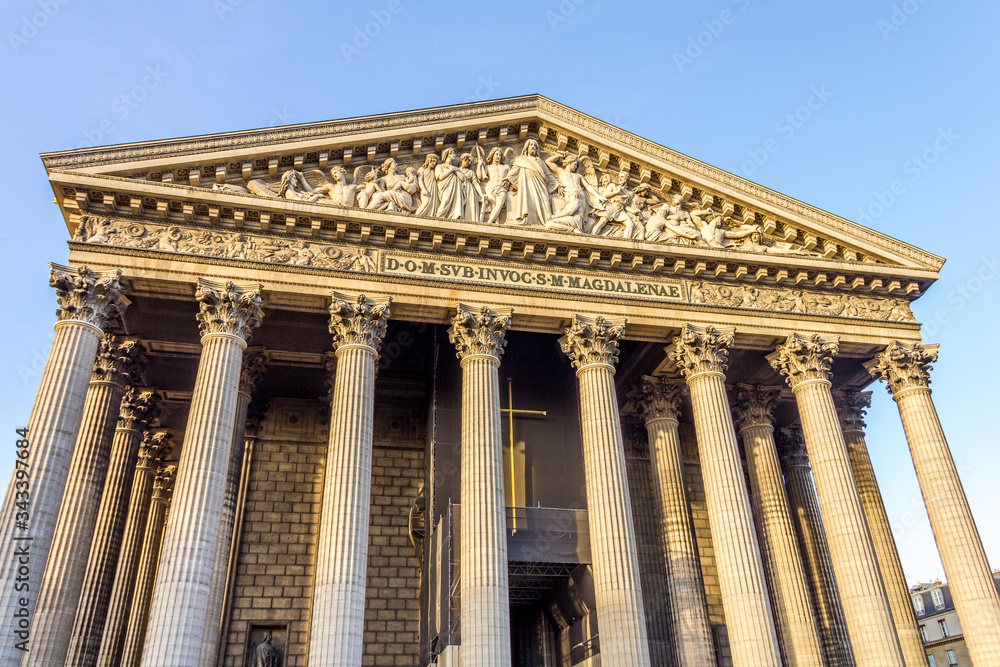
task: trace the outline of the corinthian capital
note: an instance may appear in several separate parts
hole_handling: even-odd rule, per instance
[[[198,282],[196,297],[200,305],[200,311],[197,316],[200,332],[202,337],[214,334],[224,334],[238,337],[245,342],[250,339],[252,330],[258,326],[263,315],[261,305],[260,285],[253,283],[235,283],[231,281],[223,283],[202,278]]]
[[[871,405],[872,392],[861,392],[854,390],[833,391],[834,402],[843,431],[859,431],[863,432],[866,426],[864,419],[867,410]]]
[[[257,385],[266,371],[266,367],[267,361],[262,347],[255,347],[257,348],[247,349],[243,354],[239,388],[239,391],[247,396],[252,398],[256,391]]]
[[[245,430],[245,437],[250,438],[256,438],[259,434],[261,425],[264,420],[269,407],[269,402],[266,400],[254,400],[249,404],[248,409]]]
[[[630,392],[629,397],[635,404],[647,424],[653,421],[665,419],[677,421],[680,413],[680,407],[684,386],[675,381],[657,377],[643,376],[641,383]]]
[[[792,332],[784,343],[780,344],[773,353],[766,357],[772,367],[784,376],[789,385],[793,390],[804,381],[819,380],[829,381],[830,367],[839,347],[839,337],[824,338],[817,334],[808,336]]]
[[[170,500],[176,475],[177,465],[159,465],[156,471],[153,484],[152,499],[166,503]]]
[[[458,358],[463,360],[473,356],[489,356],[499,361],[506,345],[505,335],[511,323],[513,309],[504,309],[495,312],[484,305],[477,313],[464,304],[458,304],[456,314],[452,320],[452,325],[449,329],[449,340],[455,345]]]
[[[329,329],[334,336],[334,348],[338,350],[345,346],[354,346],[367,347],[377,354],[385,333],[390,310],[391,298],[376,302],[363,295],[352,295],[333,291],[331,295],[332,301],[330,308],[331,319]]]
[[[731,327],[718,328],[713,326],[702,327],[685,323],[680,333],[674,340],[672,346],[667,349],[669,357],[677,366],[684,377],[689,381],[700,375],[709,373],[724,374],[727,368],[728,351],[734,341],[735,328]]]
[[[140,380],[140,374],[146,362],[144,351],[138,338],[121,338],[108,334],[104,334],[100,341],[94,367],[92,371],[91,381],[98,381],[111,382],[126,387]]]
[[[559,339],[561,348],[570,358],[574,367],[579,370],[592,365],[605,365],[613,368],[618,360],[619,341],[624,333],[627,322],[627,318],[607,318],[600,316],[593,318],[574,314],[572,325],[565,330],[565,335]]]
[[[757,426],[772,426],[774,419],[774,409],[780,397],[781,387],[777,386],[752,385],[740,383],[735,386],[732,391],[732,408],[737,430],[741,431],[746,428]]]
[[[120,408],[117,428],[126,430],[143,431],[149,424],[155,420],[159,412],[156,390],[152,388],[145,388],[141,389],[129,388],[123,397]]]
[[[864,365],[872,376],[883,380],[887,383],[889,392],[896,398],[900,392],[908,389],[929,387],[930,381],[929,372],[932,368],[932,363],[938,360],[938,345],[925,346],[918,343],[905,343],[894,341],[872,360]]]
[[[802,431],[798,428],[781,428],[775,432],[775,442],[782,469],[798,467],[809,467],[809,461]]]
[[[163,430],[157,431],[147,431],[141,444],[138,455],[138,468],[154,469],[159,461],[169,456],[174,444],[172,436],[169,431]]]
[[[127,299],[123,296],[120,282],[121,270],[117,269],[99,272],[90,270],[87,266],[71,267],[50,263],[50,285],[55,288],[59,307],[57,314],[59,322],[74,321],[86,323],[103,331],[108,321],[119,316],[127,304]]]

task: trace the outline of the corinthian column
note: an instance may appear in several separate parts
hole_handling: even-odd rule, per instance
[[[391,299],[375,302],[362,295],[356,296],[332,292],[330,325],[337,362],[320,521],[310,636],[309,661],[319,665],[361,665],[362,657],[370,498],[375,366],[381,341],[385,334]]]
[[[733,328],[699,327],[687,324],[668,350],[670,356],[686,379],[691,397],[713,546],[718,567],[724,612],[735,667],[764,666],[780,667],[782,663],[762,563],[743,475],[733,423],[724,383],[729,348],[734,341]]]
[[[638,560],[614,378],[619,342],[626,325],[626,319],[590,318],[574,314],[572,325],[560,340],[561,349],[571,358],[579,382],[581,421],[588,505],[588,519],[593,561],[595,594],[600,626],[601,662],[610,665],[649,666],[650,659],[638,564]]]
[[[816,615],[817,625],[828,667],[854,667],[854,660],[818,501],[801,432],[797,429],[782,429],[775,435],[789,503],[805,571],[810,583],[810,593]]]
[[[35,647],[21,660],[24,665],[50,665],[63,661],[66,655],[85,573],[115,428],[123,395],[140,371],[142,359],[141,345],[136,338],[120,339],[106,334],[101,341],[85,402],[83,418],[70,466],[69,475],[32,624],[32,632],[36,638]]]
[[[699,556],[692,529],[678,429],[682,386],[662,379],[646,376],[632,395],[645,421],[655,482],[655,490],[660,511],[662,543],[664,547],[667,567],[671,617],[671,629],[677,665],[696,667],[715,667],[714,649],[704,593]]]
[[[7,555],[0,562],[0,623],[0,664],[17,664],[24,652],[35,647],[28,642],[28,628],[52,542],[83,412],[88,386],[101,337],[108,321],[117,317],[125,305],[119,281],[121,270],[94,272],[85,267],[73,268],[51,264],[50,285],[55,286],[59,307],[54,338],[27,426],[26,442],[19,454],[0,515],[0,544]]]
[[[198,317],[203,346],[179,462],[171,515],[166,527],[143,655],[143,664],[159,667],[190,667],[198,663],[204,629],[208,619],[209,590],[214,580],[213,571],[220,534],[219,520],[225,491],[235,418],[242,355],[251,333],[262,317],[260,286],[255,284],[218,283],[201,278],[196,293],[200,306]]]
[[[169,431],[147,432],[139,447],[127,510],[127,515],[121,531],[121,543],[106,613],[107,614],[99,644],[97,664],[103,667],[118,667],[120,660],[122,646],[129,617],[140,554],[150,506],[150,493],[154,486],[154,475],[162,462],[172,452],[173,444]],[[157,534],[157,545],[160,538]]]
[[[155,389],[139,389],[129,389],[122,401],[112,445],[109,466],[100,503],[80,600],[78,604],[65,663],[72,666],[95,664],[107,614],[109,601],[122,541],[122,533],[128,512],[129,488],[135,474],[137,456],[143,432],[158,414]]]
[[[504,493],[502,438],[500,424],[498,369],[512,312],[510,308],[497,314],[484,305],[478,314],[460,303],[449,331],[449,339],[456,347],[463,373],[462,394],[460,567],[462,643],[462,664],[474,667],[498,667],[511,665],[506,516]]]
[[[866,366],[871,374],[884,380],[897,404],[935,539],[972,661],[976,665],[1000,665],[1000,603],[983,546],[931,396],[929,370],[937,359],[938,347],[894,342]]]
[[[164,523],[169,507],[177,466],[161,466],[157,468],[153,483],[152,496],[140,552],[136,565],[136,573],[134,595],[129,606],[126,631],[120,651],[120,661],[106,663],[110,667],[139,667],[149,615],[149,610],[164,531]]]
[[[871,405],[871,392],[839,391],[834,393],[834,399],[859,494],[878,562],[904,659],[907,667],[923,667],[927,661],[926,655],[888,518],[884,506],[865,441],[864,422],[865,409]]]
[[[202,644],[201,667],[213,667],[216,663],[222,631],[222,608],[228,574],[229,558],[232,546],[237,493],[240,481],[247,413],[248,407],[256,388],[266,369],[266,363],[263,348],[247,349],[243,356],[235,421],[225,492],[220,520],[220,538],[213,571],[213,582],[210,589],[208,619]]]
[[[829,377],[832,360],[838,349],[837,340],[792,333],[768,358],[771,365],[785,377],[795,395],[807,449],[815,472],[815,482],[837,581],[841,583],[840,591],[856,663],[863,667],[885,666],[902,667],[903,659],[877,561],[831,394]]]
[[[774,439],[773,418],[774,407],[780,396],[780,387],[751,386],[739,384],[734,391],[734,411],[736,426],[743,441],[750,483],[752,504],[758,524],[765,569],[770,585],[771,598],[786,665],[823,667],[823,656],[803,567],[790,514]]]

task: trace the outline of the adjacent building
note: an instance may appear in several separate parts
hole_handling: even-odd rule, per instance
[[[965,641],[960,623],[948,584],[939,581],[920,583],[910,587],[910,591],[921,637],[924,643],[929,667],[967,667],[973,665]],[[998,590],[1000,590],[1000,572],[994,571],[993,578]]]

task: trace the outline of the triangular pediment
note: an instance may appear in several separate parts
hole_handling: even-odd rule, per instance
[[[936,279],[941,258],[693,159],[537,95],[333,121],[44,154],[43,159],[69,229],[83,242],[94,238],[93,217],[143,218],[162,222],[336,239],[354,236],[360,241],[502,258],[534,259],[581,268],[609,268],[682,277],[876,293],[912,299]]]

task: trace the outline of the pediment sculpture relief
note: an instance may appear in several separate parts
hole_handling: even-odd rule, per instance
[[[798,245],[768,238],[760,224],[748,224],[725,217],[712,208],[689,202],[681,194],[662,196],[646,183],[632,184],[628,171],[601,171],[590,158],[561,150],[543,155],[538,140],[528,139],[520,149],[494,147],[488,154],[478,145],[461,155],[454,147],[446,147],[441,154],[427,154],[422,163],[402,164],[403,158],[388,158],[378,166],[366,164],[355,168],[351,174],[338,165],[326,173],[318,169],[284,171],[274,183],[255,177],[244,185],[212,184],[213,190],[444,219],[539,228],[568,233],[653,242],[733,249],[761,253],[820,256]]]

